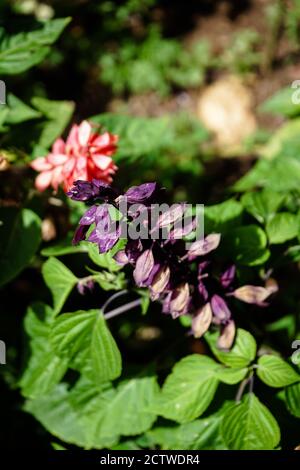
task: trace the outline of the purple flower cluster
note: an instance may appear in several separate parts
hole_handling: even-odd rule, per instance
[[[132,265],[134,280],[137,286],[149,288],[151,300],[160,300],[164,314],[171,314],[173,318],[188,314],[192,315],[192,330],[195,337],[199,338],[207,331],[211,324],[219,325],[220,331],[218,346],[225,350],[231,348],[235,335],[235,325],[229,306],[231,296],[250,304],[265,305],[265,300],[277,288],[246,285],[235,289],[235,266],[231,266],[219,275],[215,275],[213,262],[210,257],[220,244],[220,234],[214,233],[192,243],[187,246],[183,238],[195,231],[195,219],[191,215],[189,223],[183,226],[177,223],[184,216],[185,204],[176,204],[159,217],[156,228],[158,232],[152,237],[153,228],[149,228],[149,237],[144,239],[127,237],[125,248],[116,252],[115,259],[120,265]],[[74,244],[84,239],[98,244],[100,254],[109,251],[121,237],[120,225],[112,220],[107,202],[119,210],[122,200],[126,199],[128,209],[125,222],[130,226],[143,211],[150,216],[154,202],[158,202],[163,193],[156,183],[147,183],[132,187],[122,195],[106,184],[95,180],[91,182],[77,181],[68,194],[72,199],[85,202],[91,205],[81,219],[74,236]],[[168,238],[157,236],[163,228],[168,228]]]

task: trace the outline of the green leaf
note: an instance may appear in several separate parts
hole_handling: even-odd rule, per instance
[[[286,195],[275,192],[270,189],[266,189],[259,192],[253,192],[244,194],[241,199],[241,202],[247,211],[261,223],[265,223],[272,217],[273,217],[285,198]]]
[[[156,415],[148,410],[149,406],[157,392],[158,386],[154,377],[143,377],[129,380],[120,384],[117,389],[96,387],[85,379],[80,379],[72,389],[68,390],[66,384],[60,384],[49,394],[35,400],[31,400],[26,403],[25,409],[36,417],[50,433],[67,442],[75,444],[86,449],[110,447],[118,442],[120,435],[130,436],[142,433],[148,430],[156,419]]]
[[[157,426],[147,432],[146,437],[148,438],[151,448],[159,446],[160,449],[165,450],[224,450],[228,449],[225,445],[219,430],[222,417],[225,410],[231,406],[232,402],[225,402],[217,412],[204,418],[187,423],[174,426],[174,425]]]
[[[239,383],[240,382],[244,379],[248,371],[248,368],[244,367],[245,368],[231,368],[223,367],[221,366],[220,368],[216,370],[216,376],[218,380],[225,383],[230,385]]]
[[[256,353],[256,343],[254,337],[247,331],[240,328],[237,331],[235,342],[231,350],[227,352],[217,349],[217,339],[219,334],[218,332],[212,333],[209,332],[205,334],[205,338],[209,345],[213,353],[217,358],[221,362],[226,365],[230,367],[237,368],[244,368],[251,362],[255,359]]]
[[[91,343],[92,364],[93,374],[96,381],[105,381],[112,380],[120,376],[122,369],[122,360],[120,352],[113,337],[108,329],[102,313],[98,315],[93,331]]]
[[[273,218],[269,220],[266,226],[266,230],[269,240],[270,244],[278,244],[283,243],[288,240],[295,238],[298,234],[299,230],[299,217],[293,214],[287,212],[275,214]]]
[[[35,213],[28,209],[2,208],[0,210],[0,286],[10,281],[20,273],[29,263],[38,249],[41,239],[41,223],[40,219]]]
[[[76,356],[83,357],[83,362],[84,372],[96,383],[106,382],[114,379],[120,376],[122,367],[122,362],[120,353],[116,344],[107,326],[104,318],[99,310],[91,310],[89,311],[79,311],[72,313],[66,313],[59,316],[55,321],[52,327],[50,338],[53,346],[57,354],[63,357],[67,357],[71,360],[76,360]]]
[[[287,407],[291,414],[295,416],[296,417],[300,418],[300,383],[296,383],[296,384],[291,385],[285,389],[285,399]]]
[[[262,104],[259,108],[260,111],[267,113],[275,114],[280,115],[287,117],[292,117],[296,116],[300,114],[300,105],[293,102],[293,94],[295,93],[295,89],[289,86],[278,91],[273,95],[265,101]]]
[[[224,254],[242,265],[256,266],[265,263],[271,254],[267,248],[267,238],[265,233],[261,228],[256,225],[249,225],[232,229],[223,237],[222,242],[221,249]]]
[[[33,106],[48,120],[41,124],[40,135],[33,151],[33,156],[40,156],[39,152],[43,149],[47,150],[57,138],[61,136],[72,116],[74,109],[74,103],[69,101],[53,101],[40,97],[34,97],[31,101]]]
[[[26,33],[22,33],[12,36],[6,36],[3,29],[0,32],[0,75],[9,75],[21,73],[42,61],[49,52],[50,48],[49,46],[55,42],[66,26],[70,21],[69,17],[62,19],[57,19],[43,23],[41,28],[38,30]]]
[[[53,316],[52,310],[47,306],[43,304],[33,304],[27,311],[25,319],[25,330],[30,338],[30,342],[31,355],[19,383],[22,390],[23,395],[27,397],[35,397],[42,396],[52,390],[64,375],[68,367],[68,360],[62,358],[56,355],[52,348],[48,338],[50,329],[49,325]]]
[[[241,217],[243,210],[242,205],[237,201],[233,199],[230,199],[219,204],[211,206],[205,206],[204,210],[205,224],[205,229],[206,233],[217,231],[223,231],[230,228],[235,227],[241,222]]]
[[[6,124],[17,124],[33,119],[38,119],[42,114],[35,110],[23,102],[13,94],[9,93],[7,99],[7,104],[9,111],[5,120]]]
[[[277,446],[280,440],[280,429],[275,419],[268,409],[263,405],[255,395],[253,393],[244,395],[241,402],[232,406],[224,415],[221,425],[221,433],[226,444],[230,450],[272,450]]]
[[[300,381],[300,376],[289,364],[279,357],[272,355],[264,355],[259,358],[258,363],[257,374],[260,379],[270,387],[283,387]]]
[[[100,124],[106,129],[115,134],[119,135],[120,140],[117,152],[114,158],[117,162],[123,159],[129,159],[133,161],[140,157],[150,154],[162,148],[170,139],[169,119],[165,117],[161,118],[150,118],[136,117],[125,115],[118,115],[109,113],[91,117],[92,122]]]
[[[101,254],[99,253],[99,249],[97,245],[93,243],[88,243],[87,247],[89,256],[92,261],[97,265],[108,270],[109,271],[114,272],[118,271],[123,268],[118,264],[116,262],[113,257],[116,252],[120,250],[121,244],[125,241],[122,240],[114,246],[109,252]]]
[[[88,245],[82,242],[80,244],[76,245],[72,245],[72,240],[73,236],[69,236],[65,238],[65,239],[58,243],[46,247],[41,250],[41,255],[44,256],[48,257],[53,256],[60,256],[77,253],[87,253],[88,251]]]
[[[167,378],[163,386],[161,393],[158,397],[154,406],[154,410],[163,417],[183,423],[191,421],[201,415],[207,408],[211,402],[215,393],[218,383],[216,376],[216,371],[218,364],[209,357],[195,354],[185,357],[175,365],[171,373]]]
[[[60,261],[54,257],[50,257],[43,265],[42,269],[42,273],[46,284],[50,290],[53,297],[54,311],[57,315],[61,310],[65,302],[78,280],[70,270]]]
[[[261,151],[262,155],[268,159],[272,159],[279,155],[283,157],[283,161],[285,156],[286,151],[291,145],[295,146],[295,145],[299,146],[300,119],[300,118],[297,118],[284,124],[276,131],[268,142]]]

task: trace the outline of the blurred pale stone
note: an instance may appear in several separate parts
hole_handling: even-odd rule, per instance
[[[244,139],[255,131],[257,125],[255,117],[252,111],[253,100],[250,90],[243,84],[239,78],[232,76],[220,79],[206,88],[200,96],[197,106],[197,110],[199,118],[207,128],[214,134],[217,147],[223,152],[227,153],[238,150]]]

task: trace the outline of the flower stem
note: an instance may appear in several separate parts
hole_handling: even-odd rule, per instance
[[[142,299],[137,299],[121,306],[105,314],[104,313],[104,318],[107,319],[117,316],[123,313],[140,305],[141,305]]]

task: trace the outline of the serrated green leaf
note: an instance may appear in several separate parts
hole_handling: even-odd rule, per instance
[[[53,297],[54,311],[57,315],[61,310],[67,298],[78,281],[78,278],[60,261],[54,257],[50,257],[43,265],[42,269],[42,273],[46,284],[50,290]]]
[[[50,50],[49,46],[55,42],[71,19],[65,18],[63,19],[56,19],[42,23],[42,27],[40,29],[26,33],[22,33],[12,36],[6,36],[3,29],[0,32],[0,75],[9,75],[21,73],[42,61],[49,52]]]
[[[264,355],[259,358],[258,363],[257,374],[260,379],[265,383],[271,387],[282,387],[287,386],[300,381],[300,375],[286,362],[278,356],[270,355]]]
[[[280,429],[275,419],[268,409],[263,405],[255,395],[253,393],[245,395],[240,403],[234,405],[225,412],[221,425],[221,433],[226,444],[230,450],[272,450],[277,446],[280,440]]]
[[[91,355],[93,375],[94,375],[96,381],[107,381],[115,379],[120,376],[122,369],[122,360],[121,355],[116,343],[107,326],[102,313],[97,316],[97,318],[93,329],[91,343]]]
[[[175,365],[171,373],[167,378],[163,386],[161,393],[158,397],[154,406],[154,410],[163,417],[182,423],[188,422],[198,417],[204,412],[211,402],[217,388],[218,382],[216,378],[216,371],[218,364],[209,357],[195,354],[184,358]]]
[[[41,396],[52,390],[64,375],[68,367],[68,360],[57,356],[51,346],[49,339],[50,324],[53,317],[53,312],[49,307],[42,304],[33,304],[28,310],[25,319],[25,329],[30,338],[30,344],[31,354],[25,370],[19,382],[23,395],[30,398]]]
[[[242,205],[237,201],[233,199],[230,199],[219,204],[211,206],[205,206],[204,211],[205,225],[205,229],[206,233],[224,231],[237,226],[241,221],[241,217],[243,210]]]
[[[274,215],[268,222],[266,226],[266,230],[269,240],[270,244],[278,244],[286,242],[286,241],[294,238],[298,235],[299,229],[299,217],[293,214],[287,212],[283,212]]]
[[[217,358],[221,362],[226,365],[233,368],[244,368],[251,362],[255,359],[256,353],[256,342],[253,336],[247,331],[240,328],[238,328],[234,344],[230,351],[223,351],[217,348],[217,342],[218,334],[217,332],[213,333],[209,332],[205,334],[205,338],[209,345],[213,353]]]
[[[4,207],[0,209],[0,286],[10,281],[15,277],[27,266],[38,249],[41,239],[41,222],[39,217],[32,211],[28,209],[19,210],[14,208],[6,208]]]

